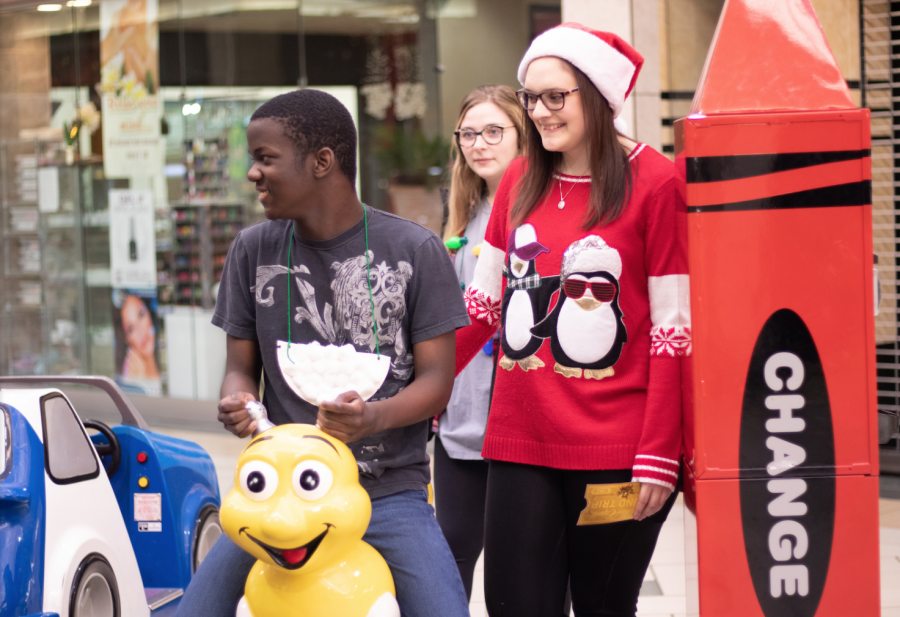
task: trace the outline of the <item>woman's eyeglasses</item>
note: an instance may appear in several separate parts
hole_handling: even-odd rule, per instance
[[[495,145],[500,143],[503,137],[503,133],[506,128],[514,128],[511,126],[504,127],[500,126],[492,125],[485,128],[481,131],[475,131],[471,129],[461,129],[454,132],[457,140],[457,144],[461,147],[473,147],[479,135],[483,138],[484,142],[489,145]]]
[[[564,108],[566,97],[570,94],[579,90],[579,87],[566,91],[551,90],[538,94],[522,89],[516,92],[517,97],[524,110],[531,111],[535,109],[538,100],[539,98],[547,110],[552,111],[557,111]]]
[[[615,285],[611,283],[601,282],[589,282],[577,279],[568,279],[564,284],[564,290],[567,297],[575,299],[581,298],[585,293],[587,288],[590,287],[593,297],[597,300],[603,302],[609,302],[614,298],[616,291]]]

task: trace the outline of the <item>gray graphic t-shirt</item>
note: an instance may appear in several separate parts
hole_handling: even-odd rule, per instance
[[[414,379],[412,345],[469,324],[460,286],[446,250],[437,235],[410,221],[368,207],[369,287],[366,270],[364,221],[329,241],[312,241],[294,235],[289,275],[287,261],[292,225],[291,221],[269,221],[241,230],[229,250],[221,280],[213,323],[235,337],[259,341],[265,376],[264,404],[273,423],[315,423],[318,409],[295,394],[282,375],[276,356],[278,341],[287,341],[289,313],[291,343],[350,344],[359,352],[375,353],[376,341],[372,307],[374,301],[379,352],[392,360],[385,383],[368,401],[384,400],[397,394]],[[348,445],[357,459],[362,484],[373,498],[405,490],[424,488],[430,479],[429,460],[425,450],[428,420],[407,427],[380,432]],[[290,285],[290,312],[287,304]]]

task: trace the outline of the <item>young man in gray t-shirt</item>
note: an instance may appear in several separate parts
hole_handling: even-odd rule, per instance
[[[219,405],[219,419],[234,435],[248,437],[256,427],[245,407],[260,391],[260,374],[264,376],[264,402],[273,423],[310,423],[346,443],[356,456],[361,483],[372,499],[372,518],[365,539],[386,558],[393,575],[403,617],[467,617],[467,600],[453,557],[428,505],[426,487],[431,477],[425,448],[428,420],[447,405],[454,380],[455,330],[469,323],[459,286],[446,250],[436,235],[409,221],[363,206],[355,194],[356,131],[349,113],[333,96],[309,89],[278,96],[257,109],[246,131],[253,165],[247,176],[255,184],[269,221],[243,230],[231,246],[223,272],[213,323],[228,333],[226,372]],[[351,346],[358,352],[375,353],[391,360],[386,380],[368,400],[351,391],[313,405],[300,396],[281,370],[285,343]],[[177,614],[232,617],[254,559],[223,535],[195,575]]]

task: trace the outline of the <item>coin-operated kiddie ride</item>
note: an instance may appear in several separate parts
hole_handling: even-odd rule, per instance
[[[265,418],[265,410],[260,403],[250,403],[247,408],[258,423],[257,433],[238,459],[234,488],[223,501],[221,515],[223,530],[235,543],[258,559],[247,579],[244,596],[238,606],[237,617],[331,617],[400,617],[394,586],[388,564],[374,548],[362,540],[371,518],[371,500],[359,483],[357,463],[349,447],[311,425],[295,424],[275,426]],[[298,350],[297,362],[309,355],[339,353],[336,349],[291,345],[290,354]],[[331,388],[342,388],[351,376],[323,384],[322,396],[332,396]],[[298,379],[294,387],[312,398],[317,385]],[[358,385],[371,381],[357,375]],[[378,380],[376,368],[371,367],[374,381]]]
[[[870,127],[868,110],[856,108],[808,0],[726,0],[689,117],[676,122],[676,160],[685,177],[693,352],[685,370],[686,556],[688,564],[688,614],[706,617],[874,616],[879,614],[878,462],[875,369]]]

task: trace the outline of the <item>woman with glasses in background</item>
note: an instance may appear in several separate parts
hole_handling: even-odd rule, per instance
[[[473,324],[457,332],[457,368],[464,366],[499,327],[501,350],[482,456],[490,461],[485,516],[485,598],[491,616],[542,617],[559,614],[569,578],[575,615],[635,616],[639,591],[663,523],[675,499],[682,443],[680,359],[690,351],[686,258],[676,224],[684,209],[674,165],[662,155],[623,136],[618,116],[643,64],[642,56],[617,36],[567,22],[535,38],[519,66],[519,100],[529,117],[524,133],[525,158],[510,165],[499,187],[478,264],[465,298]]]
[[[507,166],[520,155],[525,115],[512,89],[503,85],[483,85],[470,92],[461,102],[453,145],[454,158],[449,196],[449,215],[444,237],[449,246],[460,246],[455,251],[454,262],[462,289],[471,281],[497,190]],[[488,464],[480,457],[490,402],[493,362],[490,341],[456,378],[450,402],[445,413],[441,415],[435,445],[434,479],[436,515],[456,560],[467,594],[471,598],[474,568],[483,546],[485,492]],[[460,247],[461,241],[453,238],[466,238]]]

